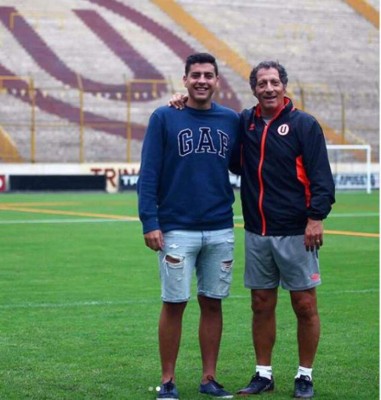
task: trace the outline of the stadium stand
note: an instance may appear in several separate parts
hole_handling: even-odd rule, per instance
[[[374,162],[379,160],[379,50],[378,5],[376,1],[366,3],[364,13],[364,1],[357,1],[357,9],[350,1],[328,0],[289,0],[280,7],[278,1],[224,0],[164,0],[68,0],[64,2],[26,1],[0,0],[0,90],[4,106],[0,112],[0,123],[7,134],[1,136],[2,143],[8,136],[11,148],[17,151],[19,160],[38,162],[64,162],[139,161],[141,142],[148,117],[154,108],[167,102],[171,92],[182,90],[183,59],[190,53],[197,51],[210,51],[218,57],[221,71],[221,84],[218,101],[239,111],[255,103],[248,84],[248,76],[251,66],[264,59],[275,58],[285,65],[289,73],[289,91],[298,105],[315,115],[323,125],[330,143],[371,143]],[[1,160],[10,162],[16,159],[1,155]],[[30,112],[33,103],[35,116]]]
[[[228,3],[222,0],[214,2],[219,14],[218,20],[209,10],[209,6],[204,2],[196,0],[178,0],[177,4],[199,21],[217,38],[239,54],[244,55],[247,62],[254,64],[264,59],[277,59],[287,67],[290,78],[289,90],[300,108],[303,99],[303,108],[317,116],[324,127],[327,136],[331,143],[371,143],[376,160],[378,157],[379,115],[379,50],[378,29],[344,2],[327,0],[318,2],[294,0],[283,3],[281,8],[276,0],[253,2],[242,0],[233,0]],[[172,10],[172,17],[176,18],[172,1],[154,0],[168,11]],[[346,133],[342,135],[342,108],[344,100],[346,109]],[[248,90],[244,100],[245,106],[253,101]],[[243,65],[241,76],[248,75],[247,67]],[[378,17],[378,12],[367,5],[369,9]],[[185,21],[180,14],[178,22]],[[356,41],[352,32],[356,32]]]
[[[18,152],[18,151],[12,139],[4,129],[0,126],[0,158],[5,160],[8,162],[18,162],[16,163],[22,162],[22,159]]]

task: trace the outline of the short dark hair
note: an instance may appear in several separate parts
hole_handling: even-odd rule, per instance
[[[189,55],[186,60],[185,67],[185,75],[187,76],[189,72],[191,65],[198,63],[202,64],[203,63],[209,63],[213,65],[215,70],[216,75],[218,76],[218,66],[216,60],[214,56],[208,53],[194,53],[196,54]]]
[[[281,82],[286,86],[288,82],[288,76],[285,68],[277,61],[262,61],[264,62],[260,62],[257,66],[252,69],[249,80],[250,84],[250,86],[253,90],[256,86],[257,82],[257,74],[260,69],[267,69],[274,68],[278,71]]]

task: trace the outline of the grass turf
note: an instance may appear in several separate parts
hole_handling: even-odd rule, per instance
[[[140,224],[137,219],[136,193],[112,194],[53,194],[3,194],[0,198],[0,227],[1,249],[0,289],[0,399],[154,399],[160,373],[157,345],[157,322],[161,305],[156,255],[144,246]],[[322,333],[314,368],[316,399],[379,399],[379,193],[342,192],[337,194],[337,203],[325,223],[326,235],[320,254],[323,283],[318,290],[319,308],[322,325]],[[250,331],[251,319],[249,292],[243,288],[243,236],[242,221],[238,217],[236,232],[235,273],[230,298],[224,302],[224,330],[218,369],[218,378],[228,390],[234,391],[247,384],[253,372],[254,362]],[[276,390],[271,394],[262,396],[276,399],[290,399],[298,361],[296,343],[296,324],[287,292],[280,290],[277,312],[277,339],[273,359]],[[177,382],[182,400],[196,400],[206,397],[197,393],[200,376],[200,358],[197,334],[199,311],[194,295],[185,312],[183,334],[177,369]],[[240,215],[239,201],[236,201],[236,216]]]

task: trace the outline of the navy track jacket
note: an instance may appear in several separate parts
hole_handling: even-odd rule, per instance
[[[238,149],[235,153],[231,167],[234,172],[242,174],[241,181],[241,199],[246,230],[260,235],[277,236],[284,236],[304,234],[308,218],[315,220],[321,220],[327,217],[335,200],[335,192],[333,179],[328,158],[325,140],[322,129],[314,117],[304,112],[294,108],[292,102],[289,98],[285,98],[285,107],[266,125],[261,116],[260,105],[243,111],[241,115],[240,137]]]
[[[182,112],[167,106],[156,109],[151,116],[143,143],[140,176],[138,181],[139,213],[144,233],[159,229],[165,232],[176,229],[187,230],[215,230],[233,227],[233,210],[234,194],[229,178],[228,168],[231,155],[238,135],[239,115],[234,111],[212,102],[211,110],[199,110],[187,107]]]

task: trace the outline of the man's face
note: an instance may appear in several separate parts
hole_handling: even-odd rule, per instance
[[[212,96],[217,87],[219,78],[216,74],[214,66],[209,63],[198,63],[190,65],[189,74],[183,77],[184,86],[187,88],[189,97],[187,104],[189,107],[206,109],[210,107]]]
[[[282,83],[280,79],[278,70],[274,68],[267,69],[263,68],[257,72],[257,83],[254,89],[253,88],[253,93],[258,100],[261,107],[262,115],[265,117],[272,117],[276,114],[278,110],[283,107],[284,103],[284,97],[286,90],[286,86]]]

